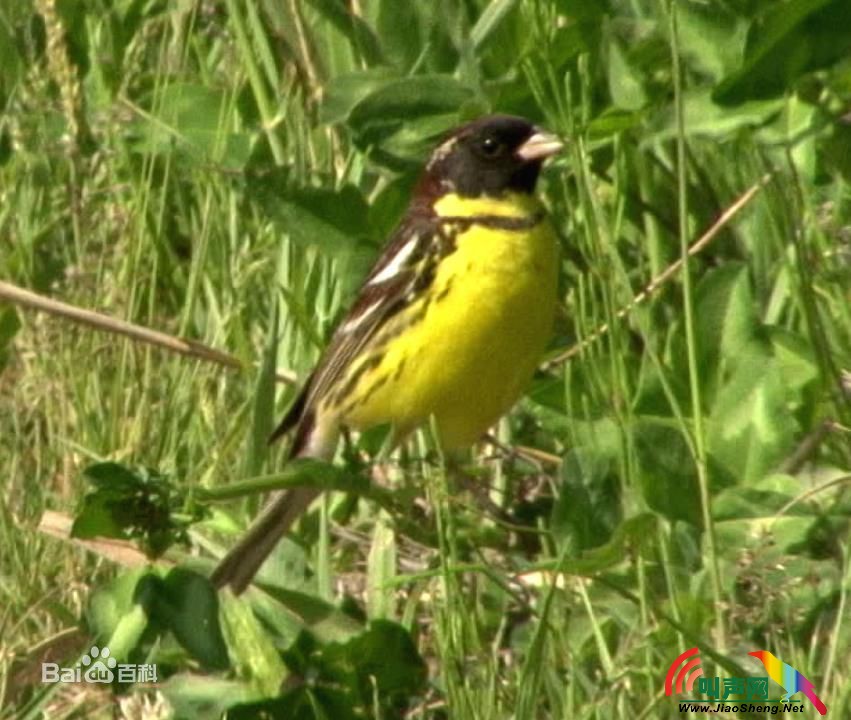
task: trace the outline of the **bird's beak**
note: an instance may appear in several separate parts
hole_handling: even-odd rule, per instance
[[[515,152],[516,157],[525,162],[536,161],[543,160],[560,152],[563,147],[563,143],[554,135],[537,128],[534,133],[521,145],[517,149]]]

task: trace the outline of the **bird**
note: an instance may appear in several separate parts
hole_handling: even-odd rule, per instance
[[[765,667],[770,678],[782,687],[787,692],[781,699],[788,702],[790,696],[800,691],[807,697],[821,715],[825,715],[827,711],[825,704],[815,693],[813,684],[798,671],[790,665],[782,661],[769,651],[761,650],[748,653],[761,661]]]
[[[418,427],[433,421],[441,448],[449,453],[473,445],[520,397],[551,337],[556,309],[559,248],[556,232],[534,190],[544,161],[563,150],[562,140],[523,117],[490,114],[451,130],[433,150],[413,190],[410,203],[319,360],[270,439],[292,434],[288,457],[332,460],[341,432],[390,424],[397,444]],[[211,577],[214,586],[242,593],[279,540],[321,491],[305,487],[275,492],[250,527],[218,564]]]

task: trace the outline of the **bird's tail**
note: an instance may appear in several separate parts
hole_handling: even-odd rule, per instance
[[[304,487],[274,492],[266,505],[244,534],[222,559],[211,575],[211,582],[218,588],[229,586],[236,595],[245,590],[278,542],[322,491],[314,488]],[[311,422],[298,428],[290,457],[313,457],[319,459],[328,459],[333,457],[338,435],[336,429],[328,429],[323,434]]]
[[[220,588],[229,585],[236,595],[244,591],[281,538],[321,492],[313,488],[297,488],[295,489],[275,492],[259,515],[243,535],[218,564],[211,576],[211,580],[216,587]]]
[[[804,694],[823,717],[827,713],[827,709],[825,705],[815,693],[812,686],[803,689]]]

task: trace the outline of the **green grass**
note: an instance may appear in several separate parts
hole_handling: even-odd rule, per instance
[[[668,666],[684,650],[698,644],[706,677],[760,675],[750,650],[767,649],[804,673],[836,718],[851,712],[851,633],[847,620],[851,398],[840,377],[851,365],[851,138],[845,116],[851,95],[850,33],[842,0],[721,2],[485,0],[228,3],[35,2],[0,7],[0,279],[73,304],[204,343],[240,358],[239,372],[0,302],[0,715],[14,717],[154,717],[115,707],[144,697],[171,705],[175,717],[218,717],[228,704],[275,702],[279,717],[432,718],[680,718],[663,685]],[[563,241],[562,310],[550,358],[576,351],[541,371],[526,397],[462,469],[447,471],[427,433],[388,458],[380,455],[381,433],[361,438],[336,465],[283,469],[281,449],[264,441],[295,387],[274,381],[274,368],[303,377],[400,214],[427,149],[449,126],[490,110],[528,115],[569,140],[568,149],[543,175],[541,188]],[[93,486],[83,470],[106,460],[133,472],[107,468],[100,491],[143,487],[172,512],[163,537],[185,535],[194,551],[169,550],[182,569],[131,570],[35,529],[45,509],[74,515]],[[267,591],[218,602],[200,577],[260,504],[257,490],[295,479],[336,489],[275,554]],[[73,665],[92,644],[106,645],[124,662],[157,662],[164,685],[157,689],[40,684],[41,661]],[[758,185],[754,198],[645,302],[634,300],[745,192]],[[490,502],[458,488],[459,474],[474,476]],[[142,466],[163,476],[131,474]]]

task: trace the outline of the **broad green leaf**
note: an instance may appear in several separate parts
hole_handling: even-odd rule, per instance
[[[171,630],[180,644],[207,669],[222,670],[229,668],[229,659],[219,623],[219,605],[217,593],[207,578],[183,568],[173,568],[165,577],[161,584],[155,603],[157,619],[162,627]]]
[[[608,44],[608,80],[609,92],[616,107],[629,111],[639,110],[645,105],[647,98],[643,88],[640,74],[631,67],[624,51],[616,40],[612,39]]]
[[[756,309],[751,292],[748,267],[741,263],[731,262],[719,268],[707,271],[695,289],[697,361],[706,405],[711,406],[720,385],[745,352],[764,352],[762,345],[757,341],[761,334],[756,315]],[[667,351],[674,372],[672,380],[676,386],[677,380],[689,376],[686,361],[684,326],[680,322],[670,337],[670,345]],[[648,380],[656,381],[655,372]]]
[[[198,84],[175,82],[165,87],[157,98],[155,106],[150,115],[146,115],[136,121],[131,129],[132,144],[137,150],[165,154],[177,151],[184,152],[188,157],[204,162],[212,162],[231,169],[242,169],[248,161],[251,150],[251,137],[245,133],[232,131],[230,117],[233,103],[228,93]]]
[[[171,676],[167,681],[158,685],[158,689],[165,697],[173,709],[176,718],[194,718],[200,720],[219,720],[223,712],[232,706],[258,699],[260,694],[245,683],[209,676],[184,673]]]
[[[754,340],[757,329],[756,309],[753,300],[747,268],[743,263],[730,262],[720,268],[707,272],[700,281],[695,293],[697,326],[701,352],[701,366],[707,367],[717,363],[719,359],[735,360],[741,356],[743,350]]]
[[[511,12],[518,4],[518,0],[491,0],[476,21],[470,32],[470,39],[474,47],[478,50],[485,44],[499,26],[508,16]]]
[[[287,670],[276,649],[272,639],[251,611],[250,606],[244,599],[233,596],[228,590],[219,595],[221,625],[233,667],[238,676],[247,678],[264,696],[274,696],[288,674]]]
[[[531,385],[525,396],[528,405],[532,405],[529,410],[534,413],[539,407],[550,411],[564,419],[565,380],[561,377],[555,377],[551,375],[539,374],[533,378]],[[560,429],[565,429],[567,425],[566,421],[560,419],[559,424]]]
[[[640,417],[636,419],[632,430],[637,463],[637,474],[643,498],[649,507],[672,520],[682,520],[698,526],[702,526],[700,500],[700,494],[694,457],[680,429],[673,420]]]
[[[124,572],[107,584],[100,587],[91,595],[86,613],[88,624],[98,642],[110,649],[110,654],[120,661],[126,661],[132,652],[136,648],[148,626],[160,582],[159,577],[148,568],[140,568],[136,570]]]
[[[812,181],[823,171],[817,157],[817,140],[820,135],[824,120],[822,113],[817,106],[795,94],[787,97],[783,100],[782,111],[776,120],[758,129],[756,136],[760,142],[768,146],[789,146],[791,157],[799,173]]]
[[[88,466],[83,471],[84,476],[98,489],[135,490],[144,482],[141,472],[116,462],[103,462]]]
[[[379,41],[370,27],[351,9],[344,3],[333,0],[305,0],[324,17],[344,36],[348,39],[354,51],[363,57],[370,66],[381,63],[383,59]]]
[[[318,640],[324,642],[345,642],[364,630],[362,623],[345,613],[333,604],[311,594],[268,584],[261,584],[265,596],[255,601],[257,612],[269,624],[273,625],[279,622],[274,616],[288,615],[285,621],[287,636],[297,627],[291,624],[294,620],[299,629],[305,628]]]
[[[770,354],[743,348],[743,358],[736,366],[731,376],[718,391],[708,423],[708,436],[710,452],[738,482],[751,483],[776,467],[793,449],[798,423],[789,411],[790,394],[775,361]]]
[[[555,66],[561,67],[574,60],[584,53],[595,53],[602,45],[602,36],[600,19],[595,17],[588,20],[580,20],[555,29],[548,54],[550,62]]]
[[[334,673],[354,676],[355,683],[364,704],[368,704],[373,694],[373,689],[392,704],[422,691],[427,677],[426,666],[408,632],[398,624],[385,620],[374,620],[369,625],[368,629],[345,644],[330,644],[324,653],[323,659]]]
[[[184,499],[168,477],[150,469],[141,467],[129,468],[116,463],[106,462],[87,467],[83,472],[96,489],[85,495],[76,514],[71,530],[71,537],[82,538],[107,537],[136,540],[148,555],[158,558],[172,543],[186,541],[186,526],[201,517],[202,509],[198,507],[192,517],[183,517]]]
[[[456,112],[462,104],[472,97],[472,92],[449,75],[421,75],[389,81],[363,98],[352,110],[349,116],[348,123],[363,145],[371,145],[398,131],[403,124],[430,116],[443,116]]]
[[[783,516],[808,516],[813,518],[820,512],[812,500],[797,502],[792,506],[790,502],[803,492],[801,480],[792,476],[783,474],[772,474],[764,477],[747,486],[735,486],[726,488],[715,496],[712,501],[713,517],[719,522],[742,519],[764,519],[766,523]]]
[[[558,495],[552,509],[550,524],[550,530],[560,546],[567,545],[572,553],[594,548],[607,542],[620,521],[622,509],[620,480],[617,476],[616,457],[609,453],[601,453],[585,447],[571,449],[564,457],[561,470],[561,481],[558,486]]]
[[[751,100],[740,103],[733,107],[725,107],[714,101],[709,90],[701,88],[685,92],[684,103],[684,121],[686,134],[690,135],[729,139],[732,133],[741,128],[762,126],[777,117],[783,108],[783,99]],[[677,132],[673,106],[667,105],[650,121],[650,130],[642,139],[642,144],[646,146],[655,141],[675,137]]]
[[[90,596],[86,614],[86,618],[89,626],[98,639],[104,639],[109,637],[122,616],[127,614],[135,603],[134,596],[138,585],[141,579],[152,575],[151,570],[147,568],[138,568],[120,574],[109,582],[101,586]]]
[[[145,633],[149,628],[149,621],[151,616],[154,590],[147,592],[138,588],[134,598],[136,602],[128,612],[123,614],[105,644],[116,659],[127,659],[143,638]],[[155,584],[151,582],[149,587],[154,588]],[[139,584],[145,586],[145,580]]]
[[[775,97],[781,94],[803,73],[823,67],[846,55],[851,47],[851,27],[848,23],[848,0],[791,0],[774,4],[765,17],[755,20],[749,32],[744,61],[739,69],[725,79],[716,89],[713,95],[715,100],[726,105],[740,103],[747,100]]]
[[[99,537],[125,539],[129,539],[129,531],[125,529],[128,523],[118,516],[120,512],[123,516],[124,498],[113,499],[103,494],[89,494],[84,500],[76,515],[71,531],[71,537],[83,539],[89,539]],[[128,520],[132,523],[132,517]]]
[[[536,570],[557,570],[565,574],[589,575],[609,569],[623,562],[641,548],[646,546],[652,539],[657,523],[657,518],[651,513],[640,513],[621,522],[617,527],[609,540],[603,545],[586,550],[576,558],[539,563],[534,566]]]
[[[680,48],[689,65],[717,81],[737,68],[743,56],[748,26],[746,19],[720,4],[713,5],[696,2],[683,2],[677,4],[677,14]]]
[[[259,718],[273,720],[360,720],[364,717],[353,708],[350,697],[345,693],[333,687],[327,687],[302,685],[274,699],[248,703],[230,708],[225,716],[225,720],[255,720]]]
[[[799,335],[777,327],[770,329],[769,337],[775,362],[783,384],[787,388],[791,410],[799,403],[794,402],[795,396],[806,387],[817,380],[819,373],[812,346],[809,342]]]
[[[408,632],[395,623],[379,620],[346,642],[320,643],[308,633],[301,633],[283,655],[294,680],[280,697],[233,708],[227,717],[240,718],[270,717],[281,718],[356,718],[372,716],[372,710],[394,717],[425,689],[426,668]]]
[[[390,180],[373,199],[369,211],[369,220],[372,236],[378,238],[388,238],[403,216],[407,208],[419,173],[409,173]]]
[[[588,125],[588,135],[591,140],[601,141],[629,130],[640,125],[643,117],[640,113],[626,111],[613,108],[608,108],[601,114],[592,119]]]
[[[384,137],[380,145],[380,153],[391,158],[386,164],[392,168],[405,171],[414,168],[418,171],[438,140],[448,131],[458,125],[458,115],[454,112],[446,114],[430,115],[404,123]],[[373,158],[381,162],[381,157],[376,154]],[[398,159],[394,164],[393,159]]]
[[[329,124],[341,123],[347,120],[352,111],[365,97],[381,88],[388,83],[399,79],[399,74],[396,70],[386,67],[381,66],[367,70],[341,75],[331,79],[324,88],[320,107],[319,118],[321,122]]]
[[[423,52],[423,43],[427,38],[429,27],[428,18],[421,3],[409,2],[398,2],[398,0],[380,0],[366,5],[371,5],[374,16],[374,24],[381,39],[383,49],[395,67],[407,73],[421,57]]]
[[[337,191],[324,188],[297,188],[283,189],[275,192],[270,188],[261,191],[260,200],[281,231],[300,244],[316,246],[333,255],[348,254],[356,251],[359,242],[363,243],[368,236],[368,209],[361,192],[349,184]]]
[[[350,120],[353,127],[361,128],[374,121],[403,120],[429,115],[451,112],[470,97],[471,91],[449,75],[423,75],[391,80],[362,99],[353,109]]]
[[[595,421],[570,420],[574,445],[584,452],[591,452],[596,456],[613,458],[618,458],[622,449],[623,430],[612,417],[605,417]]]

